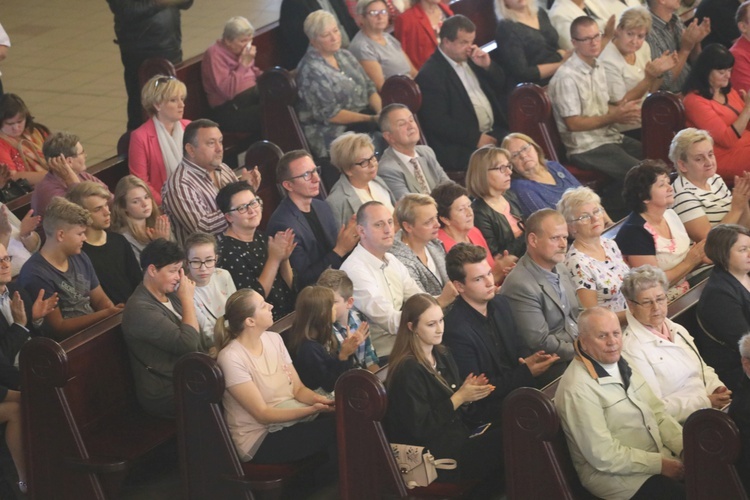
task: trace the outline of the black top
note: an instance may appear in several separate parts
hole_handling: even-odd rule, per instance
[[[484,237],[493,256],[501,254],[507,249],[510,254],[520,257],[525,253],[526,247],[524,233],[516,238],[506,217],[492,208],[483,199],[479,198],[472,203],[474,214],[474,224],[481,232]],[[522,222],[522,212],[516,201],[516,195],[508,190],[504,196],[509,203],[511,215]]]
[[[10,300],[17,291],[23,301],[27,319],[27,323],[24,328],[15,323],[9,324],[4,315],[0,313],[0,402],[5,400],[8,390],[20,390],[20,372],[14,365],[16,357],[29,337],[38,335],[32,324],[32,306],[34,301],[26,290],[14,283],[9,283],[7,286],[8,296]]]
[[[529,82],[544,86],[549,83],[550,78],[541,79],[537,65],[561,62],[563,57],[556,51],[559,49],[558,34],[552,25],[546,12],[542,9],[538,9],[537,15],[540,27],[538,30],[522,23],[506,19],[498,22],[496,33],[497,48],[492,53],[493,57],[507,72],[510,85],[514,86],[519,83]]]
[[[99,246],[94,246],[84,241],[83,250],[90,259],[103,290],[114,304],[125,303],[142,280],[142,273],[129,242],[121,234],[108,231],[106,244]]]
[[[702,42],[702,48],[712,43],[719,43],[723,45],[727,48],[731,47],[736,39],[741,35],[735,21],[735,14],[741,2],[737,0],[702,0],[699,4],[696,10],[696,18],[701,20],[707,16],[711,22],[711,31]]]
[[[715,266],[702,293],[696,309],[696,315],[700,323],[710,336],[700,328],[692,333],[705,362],[714,368],[720,378],[728,388],[734,391],[744,377],[741,365],[738,342],[742,336],[750,331],[750,292],[731,274]]]
[[[626,219],[616,235],[615,240],[623,256],[624,255],[656,255],[656,247],[653,237],[645,228],[646,221],[641,215],[635,212],[631,212]]]
[[[318,241],[326,241],[326,234],[318,216],[314,209],[311,208],[309,212],[302,212],[309,225],[313,233]]]
[[[115,31],[120,49],[124,52],[143,52],[157,54],[164,52],[179,52],[181,59],[181,39],[180,10],[187,9],[192,6],[194,0],[184,0],[178,3],[174,2],[169,4],[155,0],[107,0],[110,10],[114,13]]]
[[[337,355],[328,352],[324,346],[313,340],[305,339],[293,354],[293,364],[303,384],[313,390],[321,388],[327,392],[332,392],[339,376],[348,370],[354,368],[353,356],[344,361],[339,360]]]
[[[230,236],[224,235],[219,244],[219,267],[228,271],[231,275],[237,289],[251,288],[261,294],[273,307],[272,313],[274,321],[280,319],[293,311],[297,294],[286,283],[280,273],[276,274],[270,293],[266,296],[264,289],[258,280],[268,259],[268,238],[263,232],[255,230],[253,242],[244,242]]]

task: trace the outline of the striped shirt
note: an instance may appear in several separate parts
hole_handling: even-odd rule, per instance
[[[716,174],[707,181],[710,190],[705,190],[696,186],[683,176],[679,176],[674,183],[675,199],[673,209],[679,216],[683,224],[703,216],[707,217],[709,222],[712,226],[720,222],[729,211],[732,200],[732,194],[721,177]]]
[[[673,14],[670,20],[666,22],[656,15],[651,12],[652,22],[652,28],[647,35],[646,40],[651,48],[651,57],[655,59],[659,57],[666,51],[680,51],[682,34],[685,30],[685,26],[678,16]],[[686,62],[679,76],[675,79],[672,75],[671,70],[665,73],[663,82],[661,86],[661,90],[667,90],[675,93],[680,92],[690,71],[690,64]]]
[[[218,207],[215,200],[219,189],[215,186],[210,172],[185,158],[184,157],[176,170],[167,180],[162,187],[163,211],[168,215],[178,243],[182,245],[187,237],[198,230],[215,235],[222,233],[227,227],[226,219]],[[233,171],[225,164],[221,164],[215,171],[219,182],[219,186],[223,187],[238,180]]]

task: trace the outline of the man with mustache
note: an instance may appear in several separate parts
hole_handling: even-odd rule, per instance
[[[504,282],[500,291],[510,302],[517,328],[526,348],[520,355],[527,356],[539,351],[558,355],[561,359],[544,374],[544,381],[552,381],[561,374],[574,355],[574,343],[578,335],[577,319],[581,309],[570,274],[563,263],[567,249],[568,228],[563,215],[552,209],[543,209],[534,213],[527,219],[525,230],[526,234],[527,252],[517,263]]]

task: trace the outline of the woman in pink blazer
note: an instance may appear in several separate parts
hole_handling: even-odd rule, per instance
[[[158,75],[151,78],[142,89],[141,98],[142,104],[151,118],[130,134],[128,160],[130,173],[142,179],[149,187],[154,200],[159,207],[162,203],[161,189],[168,177],[182,160],[183,131],[190,121],[182,119],[185,105],[186,87],[182,82],[171,76]]]
[[[453,15],[452,10],[439,0],[415,0],[413,5],[394,20],[394,35],[401,43],[403,49],[411,60],[416,69],[420,69],[438,46],[438,34],[444,20]]]

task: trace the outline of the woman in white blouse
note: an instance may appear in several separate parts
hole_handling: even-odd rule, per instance
[[[667,412],[682,424],[693,411],[703,408],[721,408],[730,402],[731,393],[717,376],[713,368],[705,363],[699,353],[691,336],[685,328],[667,318],[667,279],[665,273],[657,267],[646,265],[634,269],[625,277],[622,290],[628,301],[627,326],[623,333],[622,352],[628,362],[638,370],[655,394],[664,402]]]

